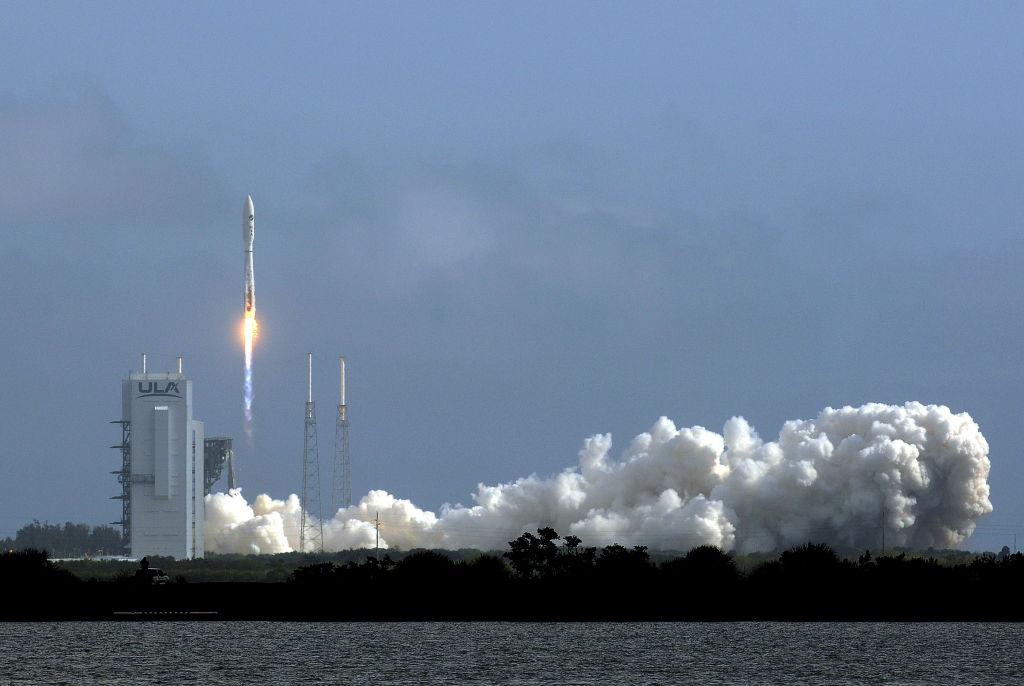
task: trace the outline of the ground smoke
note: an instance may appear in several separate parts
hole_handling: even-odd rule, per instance
[[[705,543],[744,552],[774,549],[812,541],[874,549],[879,545],[884,521],[886,545],[953,547],[972,534],[977,518],[993,510],[989,500],[987,443],[968,413],[954,414],[946,407],[911,402],[901,406],[878,404],[823,410],[816,419],[785,422],[776,442],[763,442],[744,418],[729,419],[721,435],[700,427],[678,429],[668,418],[660,418],[648,432],[636,436],[617,461],[611,457],[611,435],[596,435],[584,441],[578,465],[546,479],[534,475],[496,486],[478,485],[472,507],[445,505],[437,515],[380,490],[370,491],[358,504],[340,510],[323,525],[326,550],[374,547],[374,513],[380,513],[382,547],[416,547],[501,549],[520,532],[550,525],[563,535],[576,534],[588,545],[646,545],[653,549],[684,550]],[[283,502],[260,494],[250,506],[238,491],[206,496],[206,547],[211,552],[264,553],[288,552],[298,547],[299,500],[294,494]]]

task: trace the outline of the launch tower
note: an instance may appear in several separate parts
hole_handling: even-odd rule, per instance
[[[323,552],[323,531],[319,477],[319,457],[315,411],[315,407],[312,398],[312,353],[309,353],[307,370],[308,392],[305,413],[305,425],[303,459],[303,483],[301,503],[299,552]]]
[[[122,443],[115,447],[122,451],[122,469],[117,474],[124,490],[120,498],[123,504],[122,528],[132,557],[168,556],[180,559],[201,558],[204,552],[204,424],[192,417],[192,382],[184,376],[180,357],[177,372],[148,373],[144,354],[142,372],[129,374],[122,382],[122,419],[116,422],[122,425]]]
[[[340,386],[338,412],[335,435],[335,444],[332,485],[332,516],[340,507],[348,507],[352,505],[351,482],[351,460],[349,448],[349,424],[347,415],[346,394],[346,359],[342,355],[339,359],[340,371]]]
[[[221,477],[226,466],[227,472],[227,490],[236,489],[233,461],[234,452],[232,438],[226,437],[210,437],[205,439],[204,458],[204,495],[211,494],[214,485]]]

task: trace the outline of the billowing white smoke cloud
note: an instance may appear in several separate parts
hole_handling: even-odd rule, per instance
[[[647,432],[636,436],[618,461],[611,457],[611,435],[595,435],[584,442],[577,465],[547,479],[532,475],[497,487],[479,484],[472,507],[445,505],[437,515],[380,490],[370,491],[357,505],[340,510],[323,525],[326,550],[373,547],[375,516],[380,513],[382,547],[501,548],[521,532],[549,525],[563,535],[575,534],[591,545],[646,545],[653,549],[683,550],[705,543],[742,551],[769,550],[810,541],[876,548],[884,520],[887,545],[955,547],[973,532],[977,518],[993,510],[989,500],[987,443],[969,414],[954,414],[946,407],[911,402],[901,406],[878,404],[823,410],[816,419],[786,422],[776,442],[763,442],[744,418],[729,419],[721,435],[701,427],[679,428],[663,417]],[[206,549],[215,552],[264,553],[285,552],[298,548],[299,500],[294,494],[283,502],[260,494],[251,506],[236,491],[207,496]]]
[[[251,506],[242,498],[241,489],[234,489],[227,493],[215,493],[205,496],[205,547],[207,551],[229,553],[253,554],[287,552],[297,547],[300,505],[298,496],[292,494],[286,501],[276,500],[265,494],[259,495]]]

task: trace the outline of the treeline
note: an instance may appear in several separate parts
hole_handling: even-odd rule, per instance
[[[67,522],[63,524],[52,524],[45,522],[34,521],[17,531],[14,538],[6,537],[0,540],[0,550],[8,550],[23,551],[27,550],[46,551],[52,558],[62,558],[107,555],[120,555],[124,553],[124,546],[120,530],[110,526],[99,526],[91,527],[86,524]]]
[[[903,553],[875,557],[866,551],[857,560],[844,559],[827,545],[808,544],[788,550],[745,571],[739,569],[733,556],[711,546],[700,546],[681,556],[655,564],[644,547],[584,547],[579,537],[560,537],[553,529],[545,528],[510,541],[507,553],[458,562],[432,551],[417,552],[393,563],[388,557],[344,564],[323,563],[297,568],[289,581],[326,600],[325,613],[374,614],[374,607],[387,616],[530,619],[911,619],[1024,619],[1024,554],[981,554],[964,563],[943,563],[933,558],[912,558]]]
[[[225,554],[207,553],[204,558],[179,560],[168,557],[151,556],[149,560],[153,566],[161,568],[172,578],[180,576],[186,578],[190,583],[219,582],[243,582],[284,583],[298,567],[323,562],[341,564],[364,561],[368,555],[373,555],[373,550],[355,549],[314,554],[293,552],[268,555]],[[137,561],[108,559],[61,560],[60,566],[84,580],[111,581],[124,577],[132,576],[138,568]],[[447,550],[443,553],[457,561],[476,557],[481,554],[479,550],[473,549]],[[414,552],[410,551],[389,551],[390,556],[397,561]]]
[[[982,554],[954,564],[899,554],[843,558],[826,545],[808,544],[790,549],[745,570],[737,566],[735,556],[706,545],[675,558],[654,561],[644,547],[585,547],[578,537],[561,537],[550,528],[512,540],[504,554],[477,554],[456,559],[436,551],[414,551],[396,560],[387,554],[339,561],[295,554],[289,560],[318,560],[293,567],[283,583],[236,582],[196,583],[184,573],[163,572],[164,585],[153,585],[124,570],[112,581],[84,580],[35,552],[0,555],[0,585],[17,590],[0,601],[0,618],[96,618],[126,616],[175,619],[183,610],[221,619],[318,620],[1024,620],[1024,554]]]

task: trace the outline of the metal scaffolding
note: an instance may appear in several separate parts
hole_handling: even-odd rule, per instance
[[[305,414],[305,428],[303,458],[303,482],[300,519],[299,552],[323,552],[323,523],[321,505],[319,475],[319,455],[314,401],[312,399],[312,353],[308,353],[308,393]]]
[[[126,552],[130,551],[131,541],[131,422],[126,420],[113,420],[111,424],[120,424],[122,429],[122,436],[121,443],[110,447],[121,451],[122,461],[121,469],[113,471],[122,487],[121,495],[112,496],[111,499],[117,499],[122,501],[122,520],[110,524],[121,526],[122,534],[123,548]]]
[[[342,507],[348,507],[352,505],[351,480],[351,459],[349,447],[349,426],[345,393],[345,382],[346,362],[343,355],[339,358],[340,370],[340,387],[338,413],[336,425],[334,459],[332,481],[332,514]]]
[[[221,478],[225,465],[228,470],[228,490],[236,487],[234,483],[233,454],[233,440],[228,437],[213,437],[204,439],[204,495],[209,495],[212,491],[213,485]]]

